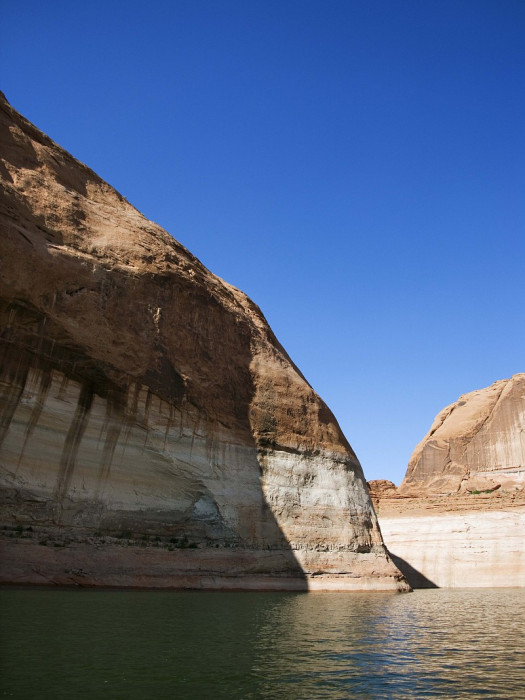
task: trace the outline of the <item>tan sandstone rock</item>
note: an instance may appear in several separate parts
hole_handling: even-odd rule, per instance
[[[525,492],[524,488],[525,458],[525,374],[517,374],[510,379],[499,381],[487,388],[461,396],[458,401],[439,413],[427,435],[414,451],[404,481],[396,491],[370,486],[385,542],[393,558],[413,587],[506,587],[525,586]]]
[[[495,383],[489,387],[463,395],[454,403],[442,410],[436,418],[429,432],[416,448],[410,460],[405,478],[399,489],[400,494],[409,495],[434,494],[438,495],[461,491],[494,490],[500,486],[506,488],[523,488],[525,484],[525,372]]]
[[[370,496],[374,499],[378,499],[386,496],[393,497],[397,496],[397,486],[391,481],[382,479],[380,480],[371,480],[368,484]]]
[[[375,504],[383,536],[392,557],[414,588],[429,587],[525,587],[525,491],[498,491],[490,493],[453,494],[449,496],[391,498],[383,497]]]
[[[257,306],[241,292],[209,272],[193,255],[157,225],[146,219],[109,185],[54,143],[1,100],[0,371],[0,481],[4,530],[1,579],[10,582],[235,588],[406,589],[406,585],[385,551],[359,463],[329,409],[311,388],[279,344]]]

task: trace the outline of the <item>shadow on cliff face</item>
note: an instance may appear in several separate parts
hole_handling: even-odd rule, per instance
[[[410,586],[414,589],[425,589],[438,588],[437,584],[436,584],[425,576],[411,565],[405,560],[389,551],[390,556],[397,568],[402,572]]]
[[[0,364],[0,447],[6,492],[4,504],[9,512],[16,509],[16,526],[38,526],[61,532],[62,536],[89,538],[96,532],[129,540],[128,544],[144,546],[146,542],[162,549],[194,548],[188,555],[191,560],[197,547],[223,575],[238,576],[241,588],[244,577],[277,578],[287,587],[286,579],[292,579],[294,590],[307,590],[306,577],[264,496],[260,482],[257,462],[246,462],[245,469],[252,472],[252,502],[238,500],[239,524],[236,529],[221,514],[217,495],[202,477],[203,457],[197,451],[196,464],[181,464],[166,446],[168,431],[176,429],[167,421],[163,449],[158,447],[158,429],[148,428],[147,413],[152,405],[171,396],[170,409],[179,413],[186,399],[182,382],[175,393],[164,385],[164,399],[159,399],[151,370],[144,377],[145,410],[126,406],[125,395],[132,393],[133,379],[122,375],[120,386],[109,378],[112,368],[90,358],[79,346],[67,341],[63,329],[29,305],[1,303]],[[113,507],[104,495],[105,488],[114,494],[128,488],[125,477],[135,489],[140,483],[137,503],[149,487],[162,509],[157,511],[151,505],[141,510]],[[133,435],[139,435],[144,442],[142,452],[134,456]],[[256,452],[253,436],[246,434],[247,449]],[[242,549],[262,553],[257,557],[243,558]],[[221,469],[210,456],[210,471]],[[232,426],[232,441],[238,440],[236,429]],[[225,473],[219,478],[232,480],[232,474]],[[232,550],[239,550],[239,560],[235,561]],[[145,460],[138,472],[135,463]],[[107,407],[101,412],[101,399]],[[50,457],[54,464],[44,464]]]
[[[0,95],[0,138],[6,161],[0,254],[4,259],[0,287],[0,433],[3,478],[17,506],[7,510],[12,523],[26,508],[43,514],[51,526],[70,528],[120,528],[121,534],[141,528],[167,538],[191,538],[196,546],[215,550],[241,548],[261,553],[256,564],[239,564],[240,573],[296,577],[306,587],[306,577],[285,534],[290,516],[287,494],[277,505],[263,485],[261,450],[277,441],[299,457],[322,446],[348,451],[357,480],[364,482],[363,474],[333,416],[289,360],[256,304],[209,273],[199,261],[164,231],[141,216],[118,193],[13,110]],[[273,485],[279,497],[297,476],[276,470]],[[313,526],[303,537],[291,541],[309,545],[318,538]],[[300,523],[308,521],[309,513],[298,502],[295,516]],[[257,427],[254,431],[249,414],[253,407]],[[268,551],[280,553],[268,565]]]

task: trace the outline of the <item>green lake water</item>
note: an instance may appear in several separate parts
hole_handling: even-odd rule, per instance
[[[210,698],[246,699],[387,698],[525,698],[525,589],[427,590],[402,595],[389,593],[264,593],[162,591],[127,591],[5,588],[0,590],[0,696],[5,698],[71,700],[84,698],[139,700]]]

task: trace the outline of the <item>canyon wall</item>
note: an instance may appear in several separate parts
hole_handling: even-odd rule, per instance
[[[413,587],[525,587],[525,373],[495,383],[489,387],[466,394],[438,414],[429,432],[413,452],[404,481],[399,488],[384,480],[370,482],[370,490],[385,542],[394,560]]]
[[[193,255],[157,225],[146,219],[117,192],[24,119],[3,99],[0,106],[1,151],[0,250],[0,513],[3,545],[0,578],[3,582],[176,587],[330,589],[407,589],[406,583],[386,553],[358,460],[333,416],[288,357],[255,304],[246,295],[209,272]]]
[[[521,489],[513,491],[442,496],[403,497],[392,493],[373,498],[384,540],[394,561],[403,572],[413,588],[440,587],[525,587],[525,492]]]

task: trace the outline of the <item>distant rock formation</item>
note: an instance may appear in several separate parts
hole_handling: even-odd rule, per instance
[[[397,495],[397,486],[391,481],[382,479],[380,480],[372,480],[368,482],[369,492],[372,499],[380,499],[381,497],[388,496]]]
[[[385,542],[394,560],[413,587],[525,587],[525,373],[495,383],[488,388],[466,394],[439,413],[429,432],[413,452],[404,481],[397,490],[384,481],[370,482],[369,486]]]
[[[0,482],[4,545],[0,579],[4,581],[115,585],[266,588],[406,589],[406,584],[385,551],[359,463],[329,409],[310,387],[276,339],[258,307],[246,295],[215,276],[159,226],[146,219],[118,193],[13,110],[3,98],[1,103],[0,370]]]
[[[463,395],[454,403],[442,410],[435,419],[429,432],[415,449],[410,460],[405,478],[399,489],[401,494],[445,494],[453,492],[494,490],[500,486],[508,488],[525,486],[525,372],[508,379],[498,381],[486,388]]]

